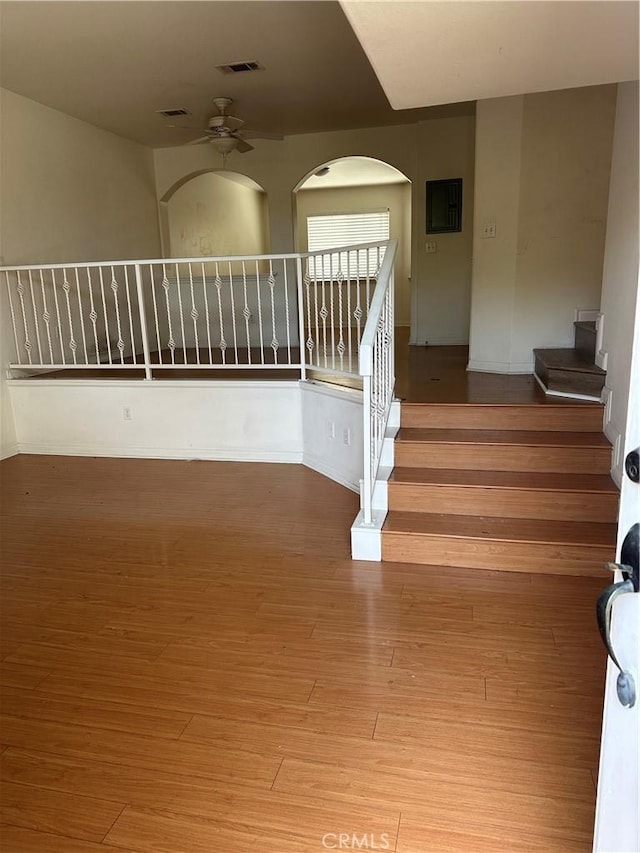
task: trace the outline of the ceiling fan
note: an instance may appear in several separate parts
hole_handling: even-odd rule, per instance
[[[208,121],[207,127],[199,127],[180,125],[169,125],[173,127],[192,130],[197,129],[203,131],[206,135],[190,141],[189,145],[209,143],[220,153],[225,157],[234,150],[243,153],[253,150],[253,146],[247,142],[247,138],[254,139],[264,139],[283,140],[283,135],[253,130],[243,129],[244,120],[226,113],[233,101],[230,97],[215,97],[213,101],[219,113],[211,117]]]

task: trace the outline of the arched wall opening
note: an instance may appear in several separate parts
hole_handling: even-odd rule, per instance
[[[165,257],[194,257],[267,254],[270,250],[270,231],[267,193],[257,182],[243,174],[226,170],[203,170],[188,175],[176,182],[159,201],[163,253]]]
[[[411,319],[411,256],[412,234],[412,182],[403,172],[386,162],[369,157],[352,155],[321,163],[303,177],[293,189],[294,227],[294,240],[297,251],[308,251],[308,217],[374,213],[389,211],[389,236],[398,240],[398,252],[395,268],[395,308],[396,326],[409,326]]]

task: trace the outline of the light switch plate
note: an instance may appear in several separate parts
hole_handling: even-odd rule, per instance
[[[482,227],[482,238],[496,238],[496,222],[485,222]]]
[[[435,241],[427,241],[425,245],[426,253],[436,253],[437,251],[437,242]]]

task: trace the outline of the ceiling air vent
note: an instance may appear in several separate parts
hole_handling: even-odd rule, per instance
[[[238,62],[217,66],[216,69],[225,74],[248,72],[264,70],[264,67],[255,61],[244,61],[242,62]]]
[[[174,109],[158,110],[157,113],[162,115],[168,118],[172,118],[192,115],[189,111],[183,108],[176,108]]]

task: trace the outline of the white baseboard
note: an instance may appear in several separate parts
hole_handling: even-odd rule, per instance
[[[238,448],[221,449],[211,448],[181,448],[171,447],[167,448],[151,447],[123,447],[113,448],[102,445],[61,445],[30,443],[18,443],[18,453],[37,455],[86,456],[121,458],[137,458],[224,461],[280,463],[302,464],[303,460],[303,452],[295,451],[245,450]]]
[[[531,374],[534,370],[534,364],[533,360],[526,362],[510,362],[482,361],[473,359],[468,362],[467,371],[485,372],[503,374]]]
[[[20,450],[17,443],[13,443],[5,447],[2,451],[0,455],[0,460],[3,460],[19,454]]]
[[[360,489],[359,485],[359,481],[351,481],[345,478],[342,472],[329,465],[323,460],[310,454],[303,454],[301,461],[303,465],[330,479],[354,492],[359,493]]]
[[[622,486],[623,472],[622,434],[610,421],[605,424],[603,432],[612,445],[612,453],[611,476],[619,489]]]

